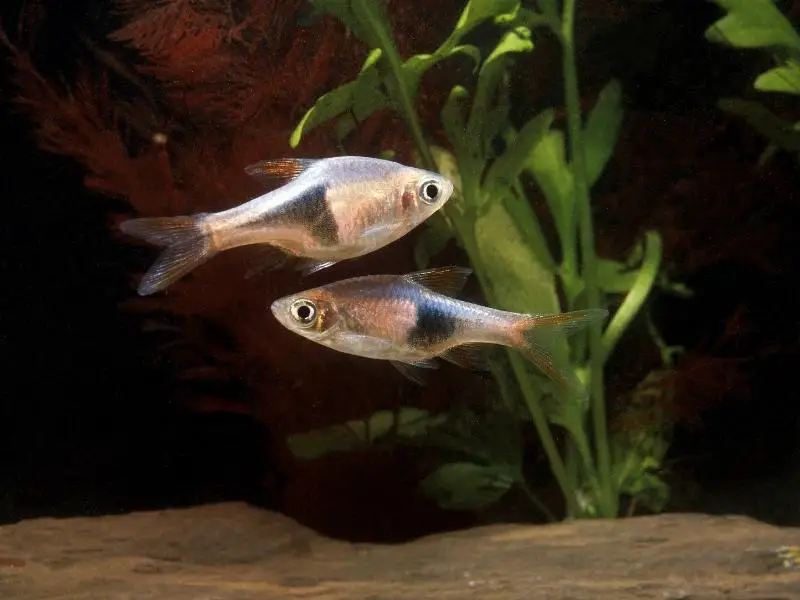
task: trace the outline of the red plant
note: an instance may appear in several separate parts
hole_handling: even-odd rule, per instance
[[[324,18],[310,27],[295,27],[302,0],[252,0],[246,14],[238,14],[226,0],[115,0],[115,5],[127,23],[107,37],[135,49],[142,60],[133,67],[116,57],[108,45],[86,40],[104,74],[95,78],[86,67],[66,90],[59,87],[39,73],[28,51],[20,49],[2,36],[15,68],[17,92],[15,103],[34,123],[40,148],[74,158],[85,168],[85,187],[126,200],[139,216],[162,216],[223,209],[263,192],[258,182],[245,176],[243,166],[261,159],[292,154],[287,142],[293,126],[318,96],[355,76],[366,52],[334,18]],[[374,410],[398,405],[398,394],[409,385],[387,365],[355,360],[306,343],[275,324],[267,308],[271,299],[304,286],[295,273],[278,271],[245,280],[252,253],[245,249],[224,253],[174,285],[163,295],[145,298],[131,297],[122,308],[141,313],[143,326],[160,339],[153,355],[154,364],[165,365],[176,377],[176,395],[195,410],[228,410],[249,413],[264,421],[280,440],[282,435],[364,416]],[[374,154],[388,146],[407,156],[410,146],[403,124],[390,115],[377,114],[347,142],[349,152]],[[337,277],[390,268],[397,271],[414,268],[407,242],[338,269]],[[303,142],[302,155],[322,156],[338,153],[330,128],[321,127]],[[443,380],[424,391],[415,401],[436,409],[446,406],[460,382]],[[409,24],[415,18],[401,3],[393,5],[400,46],[425,42]],[[457,15],[458,2],[438,3],[436,13],[455,12],[439,20],[448,26]],[[115,215],[110,226],[118,233],[117,222],[131,215]],[[145,246],[150,262],[158,250]],[[134,273],[131,289],[141,273]]]

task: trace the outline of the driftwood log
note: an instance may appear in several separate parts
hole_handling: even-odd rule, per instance
[[[800,564],[796,546],[800,544],[800,529],[775,527],[742,517],[718,517],[695,514],[670,514],[613,521],[584,521],[544,526],[496,525],[430,536],[400,545],[353,544],[325,538],[283,516],[236,502],[201,507],[98,517],[29,520],[0,528],[0,597],[4,600],[93,600],[134,599],[253,600],[308,598],[327,600],[362,599],[538,599],[602,600],[655,599],[800,600]]]

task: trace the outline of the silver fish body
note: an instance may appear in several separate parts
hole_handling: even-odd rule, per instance
[[[347,279],[280,298],[272,303],[271,312],[283,326],[308,339],[341,352],[368,358],[388,360],[409,378],[422,383],[418,368],[436,368],[435,359],[440,358],[466,368],[485,369],[489,367],[483,349],[485,344],[506,346],[518,349],[556,383],[565,387],[569,392],[583,394],[583,390],[569,365],[561,364],[551,350],[555,335],[571,334],[608,315],[604,309],[591,309],[559,314],[522,314],[474,304],[455,298],[472,272],[469,268],[443,267],[401,275],[376,275]]]
[[[284,185],[240,205],[217,213],[203,213],[189,216],[131,219],[120,224],[123,232],[166,248],[144,276],[138,290],[141,295],[148,295],[165,288],[220,252],[245,245],[261,245],[277,250],[275,263],[290,258],[303,259],[299,268],[308,273],[326,268],[337,262],[358,257],[375,251],[401,238],[441,208],[452,196],[454,186],[448,178],[433,172],[382,159],[354,156],[345,156],[321,159],[287,159],[267,160],[248,166],[245,170],[249,175],[268,180],[286,180]]]

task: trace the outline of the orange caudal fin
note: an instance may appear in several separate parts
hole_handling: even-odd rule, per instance
[[[554,344],[563,336],[567,336],[584,329],[593,323],[604,319],[609,315],[606,309],[587,309],[558,314],[524,314],[514,326],[518,334],[515,346],[520,352],[557,385],[572,396],[585,397],[587,393],[576,376],[566,357],[558,357],[553,351]]]

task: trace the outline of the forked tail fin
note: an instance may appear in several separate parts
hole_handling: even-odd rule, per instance
[[[561,336],[568,336],[585,328],[597,321],[605,319],[608,315],[608,311],[604,309],[586,309],[558,314],[535,314],[523,315],[515,325],[517,343],[514,346],[556,384],[573,396],[584,397],[587,393],[565,358],[553,355],[553,346]]]
[[[216,253],[211,238],[203,221],[204,215],[152,218],[140,218],[128,220],[121,223],[120,228],[125,233],[165,249],[144,275],[138,287],[138,294],[144,296],[152,294],[167,287],[209,259]]]

